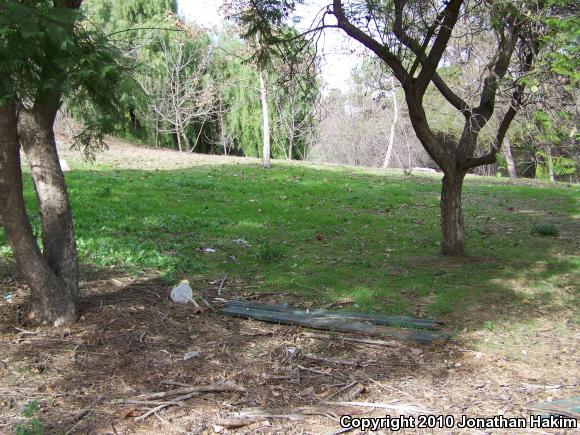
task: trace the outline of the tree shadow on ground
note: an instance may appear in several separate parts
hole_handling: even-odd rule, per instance
[[[30,331],[22,327],[2,334],[2,385],[3,408],[0,419],[5,428],[16,421],[8,417],[18,414],[19,406],[34,399],[41,405],[40,420],[48,432],[66,431],[74,427],[79,433],[151,430],[168,432],[211,430],[211,424],[218,424],[238,410],[252,408],[287,411],[304,407],[320,407],[327,396],[336,401],[356,400],[382,403],[397,396],[399,404],[418,404],[429,409],[440,409],[444,393],[447,409],[465,412],[465,388],[469,385],[478,388],[476,384],[486,370],[503,371],[488,362],[460,335],[449,345],[425,346],[410,342],[394,342],[385,346],[366,345],[343,341],[339,338],[319,339],[303,334],[303,328],[230,318],[209,310],[202,314],[193,314],[192,305],[174,304],[168,297],[171,284],[152,273],[137,277],[93,271],[84,285],[81,306],[82,317],[78,324],[66,329],[37,329]],[[140,414],[150,407],[114,404],[112,400],[135,397],[141,393],[173,389],[165,382],[177,382],[190,385],[204,385],[228,382],[244,387],[245,393],[202,393],[192,401],[162,414],[168,423],[154,419],[137,424],[131,417]],[[197,294],[217,305],[216,298],[257,300],[268,303],[284,301],[300,305],[298,297],[264,293],[227,286],[217,295],[219,284],[213,280],[192,282]],[[290,423],[297,430],[309,430],[315,425],[335,425],[323,417]],[[354,382],[366,386],[360,397],[333,395]],[[530,401],[529,391],[509,392],[513,406],[522,406]],[[101,396],[106,399],[78,423],[73,417]],[[356,413],[357,409],[323,405],[326,411]],[[486,316],[493,321],[506,316],[506,310],[497,310]],[[288,430],[287,421],[283,418],[273,424],[280,430]],[[491,393],[506,386],[489,382],[486,387]],[[184,361],[184,354],[193,351],[200,352],[199,356]],[[489,409],[490,404],[477,403],[477,410]],[[520,385],[517,378],[509,378],[510,382]],[[453,390],[452,385],[462,385],[459,391]],[[311,359],[310,354],[327,360]],[[514,317],[525,315],[511,311]]]
[[[393,342],[390,346],[359,346],[337,340],[312,339],[302,334],[303,328],[269,324],[227,317],[210,310],[202,314],[193,314],[192,305],[175,304],[168,299],[169,283],[158,277],[127,278],[115,277],[87,282],[81,302],[82,317],[78,324],[66,329],[17,330],[3,334],[2,369],[4,381],[2,396],[9,400],[0,418],[5,424],[14,423],[5,416],[18,410],[16,404],[36,399],[42,406],[39,417],[47,431],[70,430],[74,425],[79,432],[116,429],[131,430],[141,427],[122,415],[139,415],[141,407],[133,411],[131,405],[113,405],[110,400],[134,397],[140,393],[172,389],[163,381],[199,385],[229,382],[247,388],[245,393],[205,393],[178,411],[181,427],[189,431],[207,427],[212,418],[227,417],[235,409],[259,407],[271,409],[310,406],[356,379],[385,379],[416,376],[444,379],[447,375],[441,364],[444,353],[441,348]],[[107,399],[93,414],[75,426],[74,415],[102,395]],[[225,288],[220,296],[226,298],[256,297],[256,293],[241,293]],[[208,298],[217,297],[217,286],[205,282],[204,296]],[[186,361],[183,354],[199,350],[200,355]],[[316,355],[339,362],[323,362],[312,359],[309,355]],[[280,299],[274,298],[263,302],[273,302]]]

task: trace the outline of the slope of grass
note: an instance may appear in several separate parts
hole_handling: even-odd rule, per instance
[[[463,323],[477,312],[477,320],[490,322],[492,312],[514,313],[513,307],[547,308],[555,312],[577,306],[578,258],[578,188],[562,186],[511,184],[475,177],[466,181],[464,201],[469,258],[456,260],[440,257],[438,216],[440,179],[430,177],[370,174],[348,169],[316,169],[295,165],[278,165],[267,171],[251,165],[224,165],[165,171],[147,171],[81,168],[67,174],[81,261],[97,267],[119,267],[135,272],[156,268],[171,281],[186,277],[191,281],[220,278],[224,274],[264,290],[292,293],[318,307],[344,300],[353,302],[346,308],[399,314],[432,315]],[[556,225],[560,237],[541,237],[531,231],[538,224]],[[39,226],[30,183],[27,179],[26,194],[34,224]],[[0,256],[10,256],[4,234],[0,232]]]

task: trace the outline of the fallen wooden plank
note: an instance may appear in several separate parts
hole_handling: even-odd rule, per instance
[[[328,316],[319,316],[315,315],[290,312],[276,311],[270,311],[259,309],[253,309],[241,306],[227,305],[219,312],[225,315],[277,323],[301,326],[317,329],[349,333],[356,333],[370,336],[395,338],[401,340],[412,340],[427,344],[436,343],[446,343],[450,338],[448,334],[433,333],[407,329],[389,327],[381,325],[376,325],[366,322]]]
[[[547,402],[540,402],[533,405],[528,409],[544,412],[546,417],[550,416],[548,415],[562,416],[579,419],[580,417],[580,396]]]
[[[391,316],[372,314],[349,312],[339,312],[320,309],[316,310],[302,310],[296,309],[280,304],[260,304],[242,300],[233,300],[226,303],[226,307],[231,306],[236,306],[254,309],[259,309],[268,311],[285,312],[315,316],[325,316],[340,319],[351,319],[364,321],[379,325],[418,328],[435,330],[440,329],[443,325],[442,321],[430,319],[421,319],[403,316]]]

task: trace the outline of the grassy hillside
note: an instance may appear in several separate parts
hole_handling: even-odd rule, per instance
[[[136,273],[155,268],[172,281],[187,277],[192,283],[210,278],[219,280],[227,271],[229,280],[261,290],[290,293],[306,304],[391,313],[438,316],[458,324],[474,322],[489,325],[498,317],[518,315],[518,308],[549,310],[554,313],[576,306],[578,274],[578,187],[514,184],[476,177],[467,179],[464,198],[468,259],[453,260],[439,256],[438,210],[440,182],[438,177],[371,174],[344,168],[320,168],[277,164],[268,172],[253,165],[227,165],[145,171],[81,165],[67,175],[82,263],[98,268],[117,267]],[[555,224],[560,236],[540,236],[531,230],[539,224]],[[27,178],[26,195],[34,222],[38,226],[31,183]],[[0,258],[10,256],[4,235],[0,231]]]

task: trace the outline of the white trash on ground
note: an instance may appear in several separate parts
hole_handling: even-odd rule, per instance
[[[202,356],[200,351],[192,351],[184,354],[183,359],[185,361]]]
[[[193,293],[192,289],[187,282],[181,282],[178,286],[174,287],[171,291],[170,296],[173,302],[180,303],[187,303],[193,300]]]
[[[238,244],[246,248],[250,248],[251,246],[246,240],[242,239],[237,239],[233,241],[235,242],[234,243]]]

